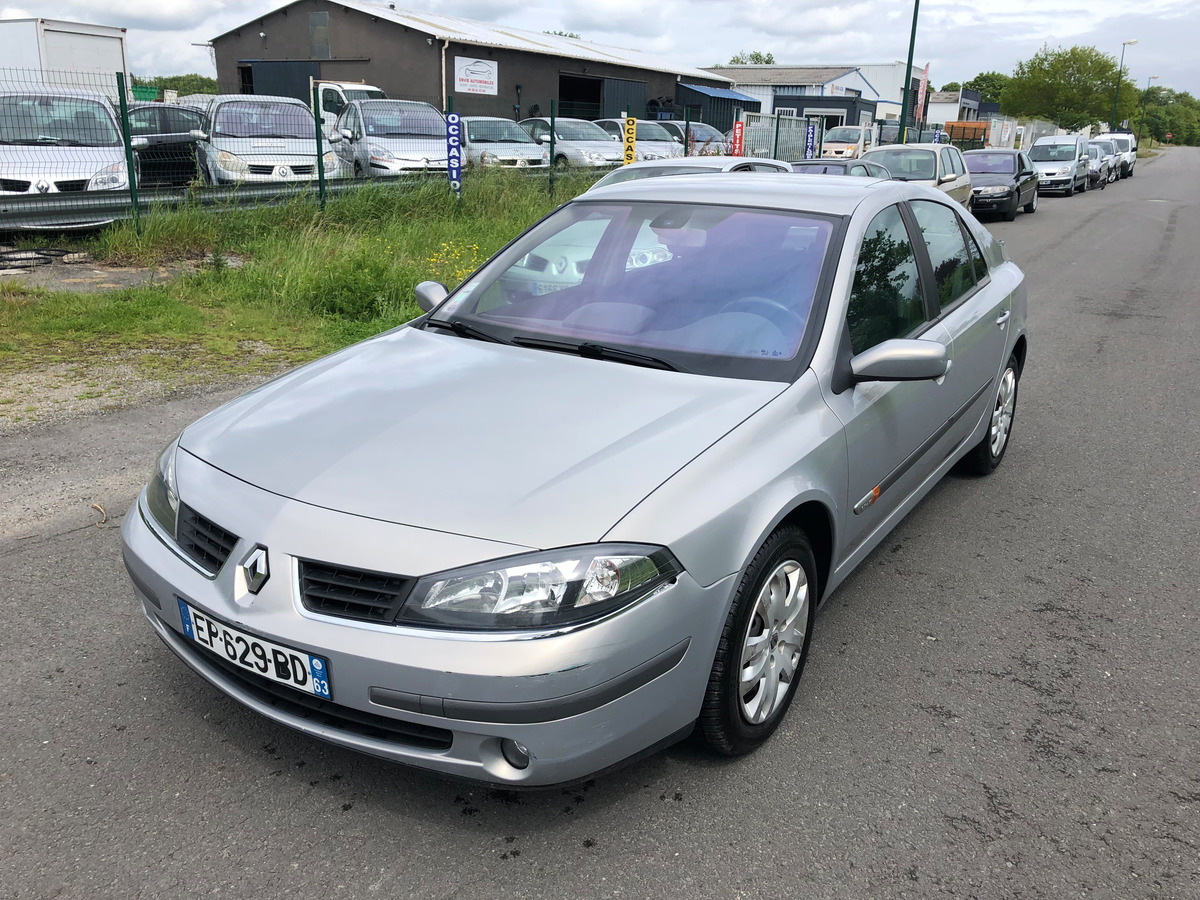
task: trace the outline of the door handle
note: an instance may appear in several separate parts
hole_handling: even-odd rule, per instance
[[[996,320],[996,325],[1002,329],[1003,329],[1011,315],[1011,310],[1005,310]]]

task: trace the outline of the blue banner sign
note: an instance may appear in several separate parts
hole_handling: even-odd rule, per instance
[[[809,122],[806,127],[804,150],[804,159],[812,159],[816,158],[817,135],[817,127],[815,123]]]
[[[461,196],[462,165],[461,116],[457,113],[449,112],[446,116],[447,173],[451,189]]]
[[[943,131],[941,129],[937,129],[934,133],[933,138],[933,143],[938,144],[942,142]]]

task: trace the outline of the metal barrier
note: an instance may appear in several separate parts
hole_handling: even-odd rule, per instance
[[[790,115],[743,112],[740,117],[743,124],[743,146],[742,155],[772,158],[788,162],[798,161],[808,158],[820,158],[823,145],[823,135],[822,119],[815,117],[802,117]]]

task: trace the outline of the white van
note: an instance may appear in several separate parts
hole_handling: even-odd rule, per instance
[[[1135,136],[1131,133],[1124,132],[1098,134],[1094,139],[1111,141],[1117,149],[1120,162],[1118,166],[1120,178],[1132,177],[1136,160],[1137,145]]]
[[[330,134],[337,119],[351,101],[362,100],[388,99],[386,93],[378,87],[359,82],[318,81],[313,84],[319,91],[322,127],[325,134]],[[308,103],[311,105],[311,93]]]
[[[841,125],[831,129],[824,135],[821,154],[823,158],[857,158],[872,147],[874,127],[870,125]]]
[[[1057,135],[1038,138],[1029,149],[1028,154],[1039,174],[1038,192],[1062,192],[1067,196],[1072,196],[1076,190],[1086,191],[1088,187],[1088,169],[1089,157],[1087,140],[1079,135]]]

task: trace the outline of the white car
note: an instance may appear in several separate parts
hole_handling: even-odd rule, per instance
[[[683,158],[652,160],[628,164],[610,172],[593,185],[592,190],[610,185],[639,179],[671,175],[702,174],[717,172],[765,172],[788,173],[793,171],[791,165],[782,161],[769,159],[719,156],[700,156]]]
[[[336,132],[342,140],[337,149],[345,173],[360,177],[387,177],[404,173],[446,169],[448,156],[445,119],[439,110],[426,102],[398,100],[364,100],[350,102],[338,119]]]
[[[929,185],[944,192],[970,210],[972,203],[972,191],[970,179],[961,151],[952,145],[933,143],[913,143],[878,146],[862,154],[861,159],[883,165],[895,180]]]
[[[623,147],[617,140],[591,121],[571,118],[556,118],[552,164],[556,166],[591,167],[596,168],[614,166],[623,162]],[[519,123],[533,139],[550,149],[550,120],[547,116],[526,119]]]
[[[510,119],[482,116],[462,116],[462,141],[468,163],[472,165],[526,168],[531,167],[545,167],[549,165],[549,150],[537,142],[515,122]]]
[[[681,158],[684,154],[682,141],[657,122],[646,120],[636,120],[635,129],[635,153],[638,161]],[[625,120],[616,118],[598,119],[595,123],[623,144]]]
[[[1132,177],[1136,160],[1137,147],[1135,135],[1128,133],[1105,133],[1094,136],[1093,140],[1100,140],[1111,141],[1116,147],[1120,161],[1118,166],[1119,178]]]

